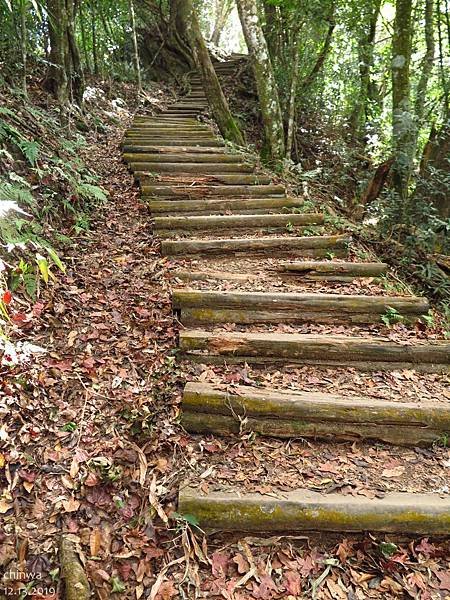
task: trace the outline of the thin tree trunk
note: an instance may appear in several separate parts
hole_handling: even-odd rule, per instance
[[[397,0],[392,51],[392,91],[393,105],[392,118],[392,138],[393,152],[395,161],[393,167],[393,180],[395,189],[401,200],[400,211],[404,209],[404,203],[408,197],[408,191],[411,168],[411,150],[413,125],[410,102],[410,68],[412,33],[412,0]]]
[[[81,58],[75,34],[75,22],[77,7],[76,1],[72,0],[66,0],[66,9],[68,17],[67,22],[67,29],[68,51],[70,62],[71,87],[73,100],[80,106],[82,105],[85,84],[84,79],[84,75],[81,63]]]
[[[80,26],[81,38],[84,56],[85,67],[88,73],[92,73],[90,58],[90,53],[88,52],[87,45],[86,33],[85,24],[85,17],[83,9],[83,2],[80,2],[80,8],[79,6],[80,14]]]
[[[320,71],[328,55],[331,48],[331,42],[333,33],[335,28],[335,24],[333,16],[331,16],[325,40],[322,48],[312,69],[308,75],[305,79],[302,84],[305,88],[311,85]]]
[[[243,145],[244,141],[241,133],[231,114],[228,104],[222,90],[201,32],[196,12],[192,4],[191,0],[185,0],[186,4],[189,8],[190,12],[190,16],[189,20],[190,28],[189,32],[197,64],[202,76],[205,93],[212,110],[215,119],[224,138],[237,144]]]
[[[291,78],[290,96],[289,101],[288,120],[286,140],[286,158],[289,159],[291,158],[294,129],[295,118],[296,98],[299,68],[298,32],[296,32],[293,44],[293,63]]]
[[[359,92],[354,109],[350,118],[350,124],[351,130],[354,136],[364,142],[366,133],[367,124],[372,120],[374,109],[373,105],[376,101],[377,92],[375,83],[372,79],[371,74],[374,62],[374,48],[376,36],[376,28],[381,6],[381,0],[376,0],[375,3],[370,2],[368,9],[370,11],[367,25],[365,26],[358,43],[358,50],[360,83]]]
[[[94,4],[94,0],[90,0],[91,22],[92,47],[93,58],[94,74],[97,75],[99,74],[99,69],[97,47],[97,41],[96,22],[96,18]]]
[[[285,155],[284,135],[279,95],[267,44],[258,15],[256,0],[237,0],[238,9],[244,35],[251,59],[253,68],[265,132],[265,137],[269,158],[273,160],[281,160]]]
[[[64,0],[47,0],[47,13],[49,17],[48,28],[49,26],[50,50],[49,60],[50,64],[45,84],[46,88],[51,92],[61,105],[67,104],[69,98],[68,79],[66,69],[67,41],[67,12]]]
[[[212,34],[210,40],[210,42],[218,47],[221,36],[226,25],[229,17],[233,8],[233,4],[232,0],[219,0],[216,3],[217,10]]]
[[[134,6],[133,0],[129,0],[129,6],[130,20],[132,32],[133,45],[134,53],[134,65],[138,90],[139,91],[143,90],[142,89],[141,75],[140,64],[139,51],[137,39],[136,28],[136,24]]]
[[[20,0],[20,24],[21,44],[22,66],[22,89],[26,98],[28,96],[27,85],[27,34],[27,23],[26,19],[27,11],[27,0]]]
[[[421,127],[422,127],[424,118],[425,104],[428,82],[432,75],[435,51],[434,32],[434,11],[433,0],[425,0],[425,29],[426,51],[421,64],[420,71],[420,77],[417,86],[414,111],[415,115],[415,119],[414,138],[412,146],[412,150],[415,156],[417,149],[417,142]]]

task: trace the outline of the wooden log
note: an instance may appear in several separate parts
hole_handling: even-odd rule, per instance
[[[356,532],[375,531],[391,533],[426,535],[448,535],[450,528],[450,499],[448,495],[444,497],[438,494],[390,493],[380,499],[369,499],[364,497],[337,494],[325,494],[305,489],[287,492],[284,489],[280,496],[219,491],[210,492],[206,495],[195,489],[185,486],[179,490],[178,513],[193,515],[198,521],[202,529],[257,532],[274,532],[327,531]]]
[[[189,281],[203,281],[214,280],[235,281],[244,282],[258,280],[262,277],[258,274],[244,273],[237,273],[218,271],[198,271],[174,270],[169,272],[169,277]]]
[[[129,164],[129,168],[133,171],[150,172],[180,173],[184,174],[191,173],[196,173],[200,176],[211,173],[216,174],[224,173],[228,172],[233,173],[250,173],[254,170],[254,166],[250,164],[238,163],[232,162],[224,163],[216,162],[198,164],[194,162],[190,163],[185,162],[181,163],[169,162],[135,162]]]
[[[366,263],[344,262],[320,261],[305,261],[301,262],[282,262],[276,267],[276,271],[286,276],[291,276],[299,278],[303,280],[320,280],[345,281],[350,281],[356,278],[365,277],[377,277],[386,273],[389,267],[386,263]]]
[[[208,126],[204,126],[199,123],[195,124],[173,123],[156,123],[152,124],[146,123],[136,123],[126,130],[125,134],[132,132],[157,133],[159,132],[164,133],[174,133],[182,131],[191,132],[212,132],[212,129]]]
[[[199,163],[239,164],[240,157],[227,154],[225,154],[223,148],[217,148],[173,147],[170,151],[160,148],[153,146],[143,146],[144,150],[131,153],[125,153],[122,158],[127,162],[139,163],[142,162],[146,164],[153,163],[192,163],[196,165]]]
[[[365,323],[379,322],[381,316],[391,307],[403,316],[413,320],[428,312],[429,306],[427,299],[415,297],[384,297],[357,295],[286,293],[206,291],[197,290],[175,289],[172,296],[174,310],[181,311],[180,321],[187,326],[205,323],[253,323],[274,322]]]
[[[176,241],[163,241],[161,245],[161,251],[164,256],[184,254],[222,254],[238,252],[257,253],[269,253],[274,251],[299,252],[309,256],[317,253],[309,251],[321,250],[325,253],[332,250],[335,254],[337,250],[346,248],[351,239],[344,235],[332,235],[327,236],[287,237],[273,237],[220,239],[195,239]]]
[[[152,213],[157,214],[168,214],[172,217],[175,213],[196,215],[204,213],[205,215],[222,214],[227,212],[231,212],[235,214],[265,214],[269,211],[287,211],[300,207],[302,203],[302,199],[292,198],[271,198],[239,199],[221,199],[181,200],[175,201],[171,200],[153,201],[149,201],[148,205]]]
[[[194,198],[198,199],[210,196],[221,197],[225,196],[232,197],[241,197],[245,198],[252,197],[272,196],[285,197],[285,189],[283,185],[273,185],[181,185],[144,185],[141,189],[143,196],[172,198],[173,200],[187,198]]]
[[[283,438],[296,437],[329,437],[349,440],[374,439],[399,445],[430,445],[450,431],[450,409],[447,405],[434,402],[409,403],[405,402],[392,402],[370,398],[350,397],[334,394],[285,390],[281,391],[244,386],[233,387],[229,390],[217,389],[211,384],[189,382],[184,389],[182,407],[182,425],[187,431],[201,433],[227,434],[251,431],[264,435]]]
[[[163,137],[172,138],[198,138],[217,139],[217,137],[210,129],[202,130],[197,128],[193,129],[182,128],[178,131],[165,128],[151,130],[151,129],[134,128],[125,133],[125,140],[136,139],[140,139],[165,138]]]
[[[275,292],[211,291],[186,289],[173,289],[173,306],[180,309],[188,307],[223,308],[231,308],[252,310],[277,309],[292,311],[334,311],[345,314],[351,312],[385,314],[387,307],[391,307],[404,315],[412,314],[421,315],[429,311],[429,303],[426,298],[411,296],[378,296],[317,293]]]
[[[77,541],[69,534],[63,534],[60,541],[59,556],[62,580],[64,581],[65,592],[64,597],[67,600],[88,600],[91,596],[89,583],[83,567],[79,558],[77,548]]]
[[[187,133],[181,133],[176,136],[171,136],[162,133],[153,135],[145,134],[135,134],[124,137],[124,145],[133,143],[138,144],[156,144],[160,143],[164,145],[180,145],[174,142],[181,142],[185,145],[190,145],[194,146],[202,142],[203,145],[208,145],[207,142],[211,142],[210,146],[213,147],[215,142],[219,142],[223,147],[223,142],[217,139],[217,137],[211,134],[206,134],[196,133],[191,135]]]
[[[159,144],[156,140],[150,141],[125,140],[122,147],[124,152],[146,152],[150,148],[154,147],[159,148],[164,148],[168,146],[184,147],[193,146],[208,148],[208,150],[202,150],[202,152],[208,152],[210,148],[225,147],[225,143],[217,139],[213,140],[208,139],[204,140],[183,139],[171,140],[164,138]],[[178,150],[183,151],[180,147]]]
[[[216,230],[245,228],[270,227],[280,226],[285,228],[290,224],[294,226],[307,225],[321,225],[324,221],[324,216],[320,213],[307,213],[305,214],[275,214],[253,215],[198,216],[182,217],[156,217],[154,220],[154,228],[157,232],[161,229],[180,230]]]
[[[203,174],[200,170],[197,174],[184,173],[168,174],[157,174],[153,175],[150,173],[142,171],[137,171],[133,174],[141,181],[144,191],[147,186],[184,186],[200,185],[203,186],[261,186],[270,185],[272,180],[269,176],[254,174],[241,174],[217,173]],[[280,186],[277,190],[281,189],[284,193],[284,186]]]
[[[439,341],[414,345],[368,337],[356,337],[341,335],[320,335],[264,333],[229,333],[225,332],[215,333],[198,330],[182,330],[180,334],[179,347],[189,357],[214,362],[214,356],[221,362],[234,362],[312,364],[317,366],[352,367],[364,370],[415,369],[426,372],[450,372],[450,341]]]

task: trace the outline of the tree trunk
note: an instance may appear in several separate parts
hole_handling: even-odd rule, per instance
[[[413,125],[410,102],[410,68],[412,37],[412,0],[397,0],[392,51],[392,96],[393,100],[392,107],[392,138],[393,152],[395,161],[393,167],[393,177],[394,187],[400,199],[400,218],[402,218],[402,211],[408,198],[408,191],[411,168],[411,153]]]
[[[68,21],[65,0],[47,0],[48,23],[50,43],[50,53],[49,60],[50,64],[45,83],[45,87],[51,92],[61,105],[67,104],[69,98],[68,79],[66,69],[67,41],[67,23]]]
[[[186,0],[185,3],[189,7],[190,13],[188,22],[190,26],[189,34],[197,65],[202,74],[203,86],[205,93],[212,110],[215,119],[224,138],[239,145],[243,145],[244,141],[241,133],[233,118],[229,108],[228,103],[223,93],[200,29],[197,15],[193,6],[191,0]]]
[[[256,0],[237,0],[238,9],[244,35],[251,59],[254,73],[265,132],[265,140],[267,145],[269,158],[273,160],[281,160],[285,155],[284,135],[279,95],[267,44],[258,15]]]
[[[97,46],[97,40],[96,21],[96,17],[94,4],[94,0],[90,0],[91,25],[92,45],[93,65],[94,71],[94,75],[99,75],[99,68]]]
[[[129,0],[129,10],[131,27],[132,31],[133,47],[134,54],[133,55],[134,61],[134,65],[138,90],[141,91],[142,87],[140,65],[139,51],[136,32],[136,24],[134,6],[133,0]]]
[[[415,197],[426,199],[432,202],[441,218],[447,220],[450,216],[450,178],[449,174],[450,170],[450,122],[449,120],[427,145],[427,155],[422,165],[423,175],[416,188]]]
[[[416,125],[414,135],[414,150],[416,149],[417,141],[423,121],[426,95],[428,84],[432,74],[435,51],[434,34],[434,4],[433,0],[425,0],[425,29],[426,51],[421,64],[420,74],[420,78],[417,86],[415,104],[415,111]]]
[[[70,78],[72,98],[80,107],[83,102],[83,96],[85,84],[83,71],[81,63],[81,58],[79,49],[75,34],[75,20],[77,9],[77,0],[66,0],[66,9],[68,17],[67,25],[68,56],[70,64]]]
[[[27,0],[20,0],[20,21],[21,25],[20,27],[21,45],[22,67],[22,89],[26,98],[28,94],[27,89],[27,78],[26,80],[27,72],[27,24],[26,20],[27,10]]]
[[[210,42],[218,47],[221,36],[226,25],[229,17],[233,8],[233,4],[232,0],[218,0],[216,3],[216,13],[214,25],[212,34],[210,40]]]
[[[331,14],[330,17],[329,24],[324,44],[318,56],[315,64],[308,76],[305,79],[302,84],[303,87],[307,87],[311,85],[320,71],[330,51],[331,47],[331,42],[333,33],[335,28],[335,24],[333,14]]]
[[[290,159],[291,157],[294,131],[295,118],[296,98],[299,68],[298,32],[295,32],[295,38],[293,44],[293,55],[290,93],[288,115],[288,121],[286,139],[286,158]]]
[[[84,57],[85,69],[88,73],[92,73],[90,58],[90,53],[88,52],[87,45],[86,33],[85,18],[83,8],[83,3],[81,2],[79,7],[80,13],[80,28],[82,45]]]
[[[360,85],[359,92],[355,106],[350,119],[351,130],[356,138],[364,142],[367,133],[366,128],[367,124],[372,120],[377,93],[376,92],[376,84],[372,81],[371,73],[374,62],[374,48],[376,36],[376,28],[381,6],[381,0],[376,0],[374,4],[370,2],[370,12],[367,24],[364,27],[358,42],[358,53],[359,63]]]

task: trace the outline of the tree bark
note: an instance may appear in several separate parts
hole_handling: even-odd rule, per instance
[[[133,56],[135,72],[138,89],[138,91],[141,91],[142,87],[139,52],[136,30],[136,25],[134,5],[133,0],[129,0],[129,6],[130,22],[132,31],[133,47]]]
[[[228,104],[221,87],[200,29],[197,15],[191,0],[185,0],[185,3],[188,8],[189,35],[194,53],[195,59],[202,76],[204,90],[207,98],[220,131],[224,138],[238,145],[244,145],[244,140],[240,131],[230,111]]]
[[[69,97],[68,79],[66,70],[67,40],[67,31],[68,19],[65,0],[47,0],[48,23],[50,44],[49,67],[45,84],[46,89],[51,92],[61,105],[67,104]]]
[[[299,70],[298,32],[296,30],[293,45],[293,56],[290,92],[289,100],[288,119],[286,139],[286,158],[289,159],[291,158],[294,131],[295,117],[296,99]]]
[[[27,16],[27,0],[20,0],[20,27],[21,45],[22,67],[22,89],[26,98],[28,94],[27,87],[27,35],[28,37],[26,14]]]
[[[83,71],[81,63],[81,58],[79,49],[75,34],[75,22],[77,9],[78,9],[77,0],[66,0],[67,22],[67,28],[68,56],[70,65],[69,67],[72,98],[80,107],[83,102],[83,96],[85,84]]]
[[[394,158],[393,173],[394,186],[400,200],[400,211],[399,218],[401,218],[408,196],[408,192],[411,169],[411,154],[413,123],[410,102],[410,64],[412,47],[412,0],[397,0],[392,52],[392,141]]]
[[[351,129],[356,138],[364,142],[367,133],[366,128],[367,124],[371,121],[373,115],[374,105],[377,99],[376,85],[372,80],[371,74],[374,62],[374,48],[376,36],[376,28],[381,6],[381,0],[375,0],[375,3],[369,2],[369,17],[367,23],[364,24],[358,43],[359,73],[360,77],[360,85],[356,103],[350,119]]]
[[[216,14],[214,24],[213,31],[211,35],[210,42],[216,46],[218,46],[224,29],[227,23],[229,17],[233,8],[233,0],[216,0]]]
[[[244,35],[250,55],[256,83],[265,133],[265,139],[268,151],[269,160],[281,160],[285,155],[284,133],[280,102],[278,89],[267,44],[258,15],[256,0],[237,0],[238,9]]]

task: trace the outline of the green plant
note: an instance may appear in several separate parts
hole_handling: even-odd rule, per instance
[[[393,324],[403,322],[405,317],[401,315],[395,308],[391,307],[388,306],[386,312],[381,316],[381,320],[385,325],[389,326]]]

